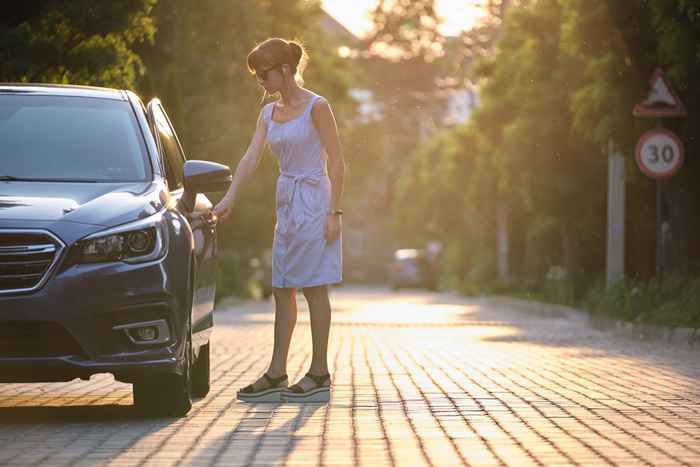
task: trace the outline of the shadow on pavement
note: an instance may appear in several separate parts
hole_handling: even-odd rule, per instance
[[[202,454],[187,460],[188,464],[197,465],[204,463],[230,465],[279,465],[284,462],[297,443],[305,439],[309,439],[309,435],[301,436],[297,435],[307,423],[312,420],[319,410],[327,406],[327,404],[281,404],[261,403],[257,404],[239,403],[249,406],[248,411],[238,424],[227,433],[207,443],[200,442],[197,447],[197,451]],[[280,412],[294,414],[279,426],[269,426],[271,419],[280,419]],[[213,449],[217,454],[213,460],[211,453]]]
[[[130,405],[122,405],[113,404],[109,405],[82,405],[54,406],[30,406],[0,407],[0,423],[29,424],[50,422],[63,423],[70,422],[95,423],[133,421],[143,421],[155,423],[154,429],[158,429],[175,422],[178,418],[155,418],[146,416]]]

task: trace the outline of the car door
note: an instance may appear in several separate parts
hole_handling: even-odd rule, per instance
[[[192,312],[193,338],[196,344],[204,344],[208,336],[208,331],[213,324],[213,310],[215,294],[216,264],[217,247],[216,238],[216,218],[211,214],[212,204],[204,194],[197,194],[192,211],[183,207],[183,203],[178,203],[180,211],[190,224],[194,239],[194,283]],[[154,98],[148,105],[148,113],[158,145],[160,155],[164,168],[171,195],[179,201],[183,198],[184,190],[184,170],[185,156],[172,124],[159,100]]]

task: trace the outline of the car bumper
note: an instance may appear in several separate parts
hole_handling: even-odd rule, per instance
[[[173,356],[162,355],[165,352],[150,352],[149,359],[142,354],[131,361],[122,359],[107,359],[91,360],[73,356],[46,358],[30,358],[0,359],[0,382],[5,383],[34,382],[56,382],[69,381],[76,378],[89,379],[91,375],[101,373],[112,373],[119,381],[128,382],[137,381],[143,374],[156,372],[175,373],[180,373],[180,362]]]
[[[66,381],[76,378],[88,378],[95,373],[113,373],[118,380],[130,382],[146,371],[181,372],[182,344],[190,308],[183,306],[187,299],[187,271],[167,258],[149,264],[132,264],[120,263],[79,265],[60,270],[39,291],[29,294],[0,297],[0,332],[4,332],[0,346],[0,382]],[[169,340],[158,344],[135,343],[120,326],[163,319],[167,323]]]

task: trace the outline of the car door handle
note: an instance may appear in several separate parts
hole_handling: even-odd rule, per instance
[[[211,229],[215,228],[218,222],[218,217],[211,212],[201,214],[192,218],[190,222],[192,229],[207,227]]]
[[[199,217],[199,221],[202,225],[206,225],[206,226],[212,233],[215,232],[216,227],[218,223],[218,217],[211,211],[203,214]]]
[[[217,216],[212,212],[210,212],[206,217],[206,221],[209,226],[213,228],[214,226],[215,228],[218,223],[218,216]]]

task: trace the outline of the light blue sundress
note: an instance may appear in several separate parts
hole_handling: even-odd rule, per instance
[[[314,94],[302,115],[283,123],[272,121],[274,102],[267,104],[262,113],[267,125],[267,143],[278,160],[280,170],[276,190],[276,221],[272,251],[272,288],[303,288],[342,282],[342,239],[328,244],[324,236],[325,224],[331,201],[331,184],[327,171],[327,155],[311,116],[311,111],[315,103],[324,98]]]

